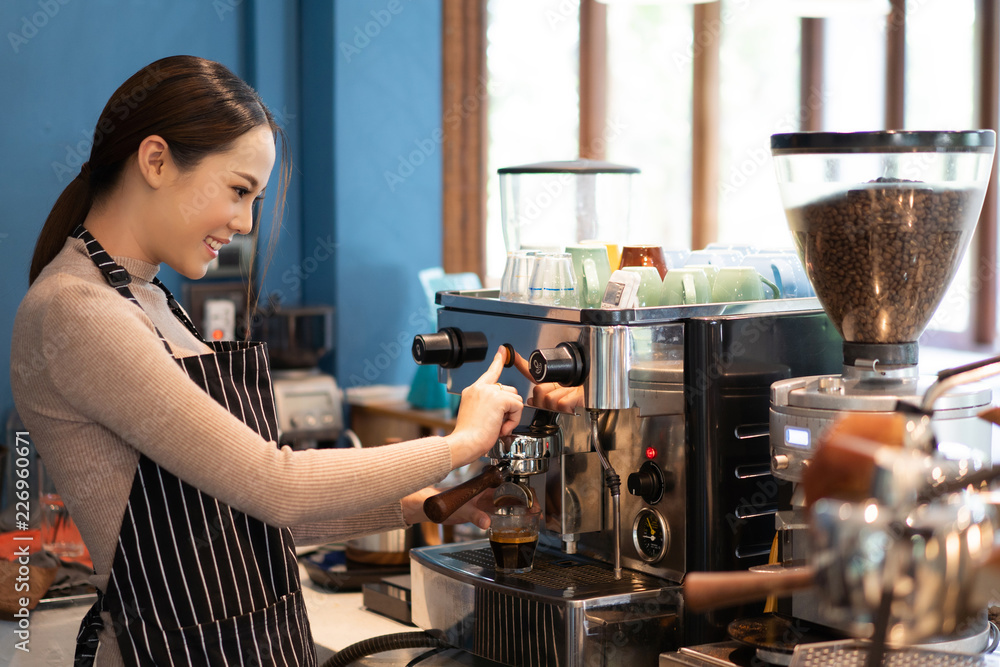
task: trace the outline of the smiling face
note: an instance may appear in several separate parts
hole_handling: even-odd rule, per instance
[[[199,161],[194,168],[186,171],[173,168],[157,190],[155,206],[150,215],[140,244],[151,262],[165,263],[181,274],[192,279],[203,278],[211,261],[217,257],[220,248],[231,241],[236,234],[248,234],[252,231],[254,202],[261,199],[275,161],[274,135],[268,126],[261,125],[240,136],[227,151],[210,154]]]

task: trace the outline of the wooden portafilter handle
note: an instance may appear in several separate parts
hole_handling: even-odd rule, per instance
[[[745,603],[759,601],[771,596],[779,597],[795,591],[809,588],[815,584],[814,570],[809,565],[782,570],[758,572],[751,571],[691,572],[684,577],[683,590],[685,607],[696,614]]]
[[[423,506],[424,512],[429,519],[436,523],[442,523],[457,510],[481,492],[488,488],[497,488],[504,480],[504,473],[498,465],[489,465],[477,476],[453,488],[430,497],[425,500]]]

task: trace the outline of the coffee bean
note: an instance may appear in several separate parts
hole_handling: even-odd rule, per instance
[[[916,182],[879,179],[857,189],[787,211],[794,239],[819,299],[845,341],[869,343],[897,343],[917,341],[951,281],[973,231],[979,208],[973,204],[983,193],[971,190],[935,190]]]

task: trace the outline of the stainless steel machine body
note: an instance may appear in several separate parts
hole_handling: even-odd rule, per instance
[[[836,371],[841,363],[841,341],[814,298],[626,310],[563,309],[497,300],[495,291],[440,293],[439,328],[484,334],[489,351],[507,343],[523,356],[570,342],[580,350],[583,405],[575,415],[560,415],[561,451],[552,451],[547,473],[526,476],[542,506],[545,524],[532,574],[497,577],[485,541],[412,550],[415,622],[425,629],[443,631],[452,644],[506,664],[530,665],[637,664],[656,664],[658,654],[683,645],[721,639],[730,620],[747,608],[706,615],[686,614],[677,585],[687,571],[743,569],[766,562],[774,534],[774,513],[790,497],[790,487],[771,476],[768,414],[770,385],[780,379]],[[620,531],[617,535],[599,457],[592,444],[592,418],[597,420],[597,438],[617,473],[628,480],[629,493],[621,493]],[[480,377],[488,360],[441,369],[442,379],[455,394]],[[511,368],[500,379],[528,396],[528,381]],[[620,547],[623,578],[615,581],[610,566],[616,540]],[[549,625],[558,641],[547,643]]]

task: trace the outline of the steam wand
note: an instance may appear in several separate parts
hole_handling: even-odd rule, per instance
[[[614,578],[619,581],[622,575],[621,560],[620,533],[620,478],[616,473],[611,464],[599,441],[599,427],[598,422],[600,411],[596,410],[590,410],[591,430],[591,439],[593,446],[599,457],[605,472],[605,485],[609,488],[612,502],[614,550]]]

